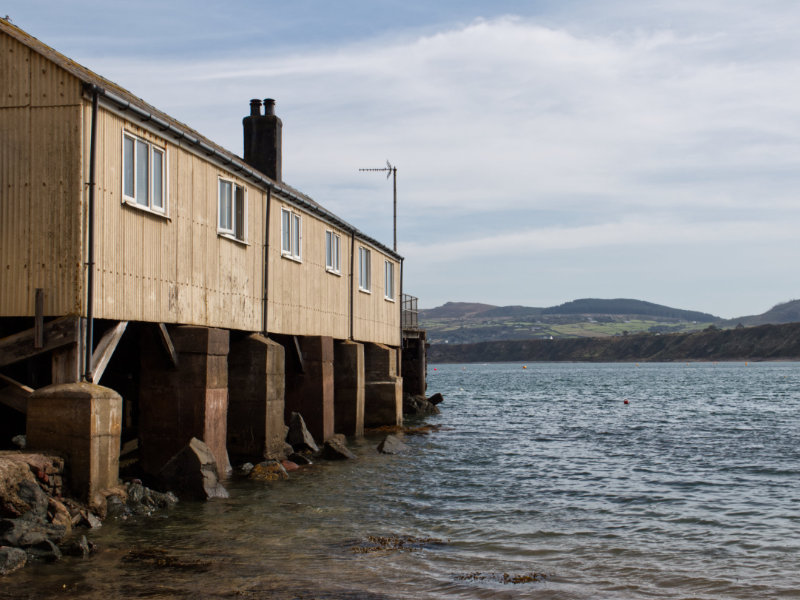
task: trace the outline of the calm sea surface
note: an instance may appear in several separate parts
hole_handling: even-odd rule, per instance
[[[429,435],[405,436],[412,450],[406,456],[382,456],[373,450],[379,438],[354,444],[358,461],[320,464],[275,484],[230,483],[230,500],[182,505],[160,517],[109,522],[90,535],[102,550],[90,560],[66,559],[57,565],[35,566],[0,580],[0,598],[300,598],[304,599],[501,598],[800,598],[800,363],[640,364],[432,365],[428,391],[444,393],[443,414],[427,420],[443,427]],[[398,541],[405,541],[405,549],[368,551]]]

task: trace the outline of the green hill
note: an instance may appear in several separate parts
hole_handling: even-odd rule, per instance
[[[580,299],[542,310],[543,314],[554,315],[631,315],[660,317],[688,321],[711,322],[719,320],[719,317],[707,313],[678,309],[645,301],[630,299]]]

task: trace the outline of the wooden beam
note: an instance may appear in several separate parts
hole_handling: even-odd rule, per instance
[[[27,412],[27,400],[34,390],[28,386],[22,384],[7,376],[0,374],[0,380],[9,385],[4,388],[0,389],[0,403],[5,405],[24,414]]]
[[[305,367],[302,353],[298,336],[293,336],[294,346],[299,364],[301,373],[305,373]]]
[[[158,326],[159,339],[161,340],[163,346],[167,353],[173,368],[178,369],[178,356],[166,326],[164,323],[159,323]]]
[[[105,333],[92,354],[92,370],[90,376],[90,382],[97,384],[100,380],[120,340],[126,329],[128,321],[121,321],[107,331]]]
[[[51,380],[52,384],[76,383],[81,381],[81,371],[80,356],[77,343],[73,343],[66,346],[55,349],[51,355]]]
[[[79,318],[75,316],[66,316],[43,324],[43,345],[40,349],[35,347],[35,327],[0,339],[0,366],[5,366],[66,345],[77,343],[79,336]]]

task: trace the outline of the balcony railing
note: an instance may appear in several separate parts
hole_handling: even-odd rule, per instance
[[[402,294],[401,326],[403,330],[419,330],[418,311],[418,298],[407,294]]]

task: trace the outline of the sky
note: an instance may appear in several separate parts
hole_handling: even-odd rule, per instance
[[[0,14],[53,48],[120,85],[237,154],[242,154],[242,124],[252,98],[274,98],[283,126],[283,179],[361,230],[392,247],[392,186],[382,173],[359,172],[358,168],[397,166],[399,253],[405,257],[403,289],[428,309],[450,300],[504,305],[551,306],[579,298],[634,298],[731,318],[764,312],[775,304],[800,297],[797,281],[800,247],[800,4],[793,0],[623,0],[363,1],[267,0],[220,3],[140,0],[136,2],[0,0]]]

